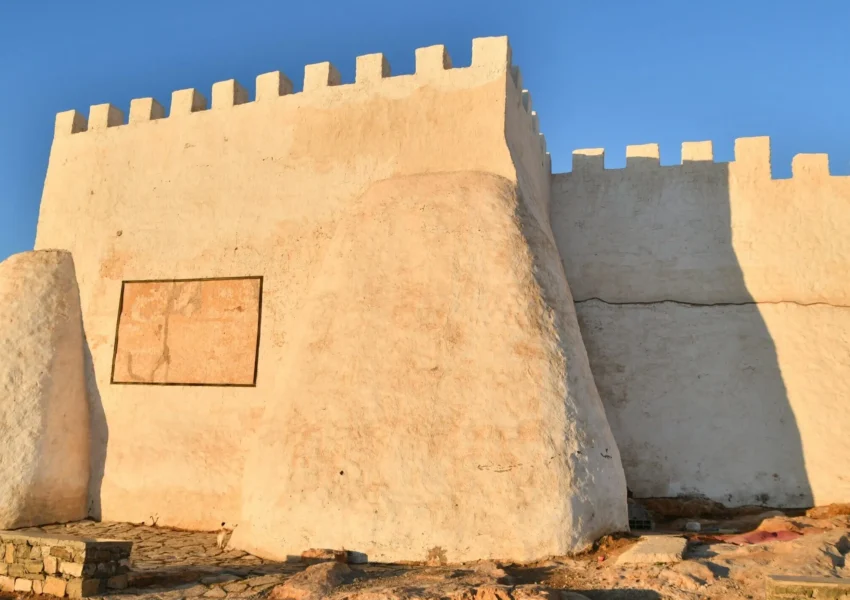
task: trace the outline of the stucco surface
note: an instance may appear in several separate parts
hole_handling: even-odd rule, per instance
[[[212,111],[195,90],[176,91],[168,119],[149,101],[134,101],[131,122],[124,126],[112,111],[93,106],[86,132],[80,116],[59,115],[42,202],[36,245],[68,248],[77,259],[85,326],[94,369],[88,386],[103,408],[94,432],[101,445],[100,476],[93,478],[92,499],[101,505],[102,518],[200,528],[239,523],[232,542],[270,556],[348,537],[374,556],[422,558],[426,541],[442,546],[452,560],[496,553],[513,557],[585,546],[596,535],[626,526],[623,470],[589,370],[569,294],[548,221],[548,161],[535,119],[522,104],[504,38],[475,40],[472,67],[452,69],[441,46],[417,50],[416,74],[390,77],[384,60],[358,60],[357,83],[341,85],[331,64],[307,66],[304,93],[281,95],[291,89],[279,73],[258,77],[256,101],[250,103],[232,82],[214,89]],[[261,339],[256,388],[112,386],[108,383],[121,280],[249,276],[264,276]],[[429,513],[434,532],[423,538],[415,527],[421,510]],[[511,536],[500,520],[513,511],[524,533]],[[513,376],[530,382],[534,373],[541,378],[517,398]],[[451,504],[480,507],[464,517]],[[501,334],[512,334],[514,343],[504,349]],[[445,361],[452,356],[460,362],[448,373]],[[379,536],[370,529],[381,521],[387,530]],[[428,194],[410,188],[418,177]],[[449,484],[463,490],[445,497]]]
[[[826,155],[799,155],[794,158],[792,179],[772,180],[768,138],[742,138],[736,141],[734,163],[713,163],[711,142],[683,144],[681,165],[659,166],[656,145],[629,146],[626,169],[603,170],[602,150],[584,150],[574,153],[573,173],[553,176],[551,223],[576,302],[581,328],[598,388],[621,451],[630,489],[639,497],[703,494],[728,505],[759,504],[795,507],[849,500],[850,471],[836,457],[843,454],[850,413],[845,405],[850,351],[848,264],[850,177],[829,177]]]
[[[792,179],[771,179],[769,138],[739,138],[735,144],[735,162],[712,163],[710,142],[703,160],[686,160],[682,165],[658,166],[658,146],[634,147],[624,169],[600,170],[601,154],[575,154],[573,172],[553,176],[552,225],[563,256],[567,275],[577,301],[597,297],[609,302],[648,302],[664,300],[699,303],[781,302],[822,303],[850,306],[850,236],[845,235],[850,228],[850,177],[829,176],[826,155],[799,155],[794,159]]]
[[[728,505],[761,504],[795,507],[845,502],[850,495],[850,465],[840,458],[850,453],[850,441],[844,433],[850,421],[850,409],[847,405],[850,383],[845,375],[850,371],[850,310],[826,306],[803,307],[792,303],[735,306],[693,307],[670,303],[647,305],[612,306],[595,300],[578,304],[578,313],[597,383],[621,450],[630,487],[637,497],[663,497],[700,493]]]
[[[254,381],[259,330],[261,281],[258,277],[242,279],[148,282],[125,282],[121,302],[112,379],[113,383],[140,383],[252,385]]]
[[[416,175],[376,183],[350,207],[335,233],[322,267],[307,294],[305,311],[275,378],[282,397],[295,400],[269,405],[257,449],[246,467],[247,525],[236,530],[233,541],[261,554],[284,558],[310,543],[365,551],[373,559],[424,560],[432,549],[441,547],[450,561],[496,556],[528,559],[587,545],[605,528],[622,527],[624,487],[615,446],[587,370],[567,363],[548,307],[532,270],[536,260],[522,226],[529,221],[511,181],[482,173]],[[573,319],[566,344],[581,339]]]
[[[89,477],[89,418],[83,371],[83,339],[79,297],[72,258],[68,252],[42,251],[17,254],[0,263],[0,443],[0,529],[84,519],[87,513],[87,489]]]

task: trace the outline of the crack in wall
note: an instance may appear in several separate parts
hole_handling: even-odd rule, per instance
[[[792,304],[803,307],[824,306],[835,308],[850,308],[850,305],[836,304],[825,302],[813,302],[807,303],[790,300],[770,301],[721,302],[711,303],[699,303],[666,299],[662,300],[648,301],[610,301],[597,297],[590,297],[583,299],[573,301],[576,305],[588,302],[595,301],[614,306],[626,306],[630,305],[641,306],[648,306],[667,303],[693,307],[717,307],[728,306],[771,305]]]

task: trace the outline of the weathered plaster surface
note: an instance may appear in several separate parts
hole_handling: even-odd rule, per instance
[[[522,232],[534,257],[532,269],[539,286],[542,299],[551,309],[550,316],[558,345],[566,363],[567,418],[572,435],[576,435],[580,441],[574,452],[570,480],[562,480],[561,498],[566,505],[567,522],[583,521],[582,527],[573,528],[566,546],[570,548],[582,547],[586,540],[602,535],[609,522],[623,528],[622,496],[625,485],[619,450],[613,438],[599,394],[591,372],[587,354],[580,330],[575,326],[576,312],[568,279],[565,275],[550,221],[551,178],[548,154],[542,165],[538,157],[546,150],[545,138],[539,132],[539,122],[528,91],[508,84],[506,108],[506,141],[515,165],[518,195],[523,201],[517,204]],[[595,490],[594,494],[574,492],[579,489]],[[607,502],[598,502],[599,497],[610,498]]]
[[[792,180],[771,180],[767,138],[746,138],[737,141],[735,163],[712,163],[711,143],[685,144],[682,166],[659,166],[657,145],[628,147],[627,169],[603,170],[600,151],[577,151],[572,173],[553,177],[552,224],[576,304],[594,375],[622,453],[629,486],[638,497],[703,494],[730,505],[765,503],[776,506],[806,506],[850,499],[850,466],[835,458],[847,452],[845,431],[850,424],[846,399],[850,390],[850,313],[847,282],[850,269],[850,247],[845,232],[850,230],[850,177],[829,177],[825,155],[800,155],[794,159]]]
[[[638,497],[667,497],[682,494],[704,494],[728,505],[761,504],[796,507],[847,501],[850,496],[850,470],[840,457],[850,452],[850,441],[843,433],[850,422],[850,410],[846,402],[850,386],[844,374],[850,372],[850,310],[825,306],[804,307],[791,303],[736,306],[691,307],[673,303],[615,306],[590,300],[578,306],[580,322],[592,364],[622,455],[630,487]]]
[[[224,385],[252,385],[254,381],[259,330],[261,280],[257,278],[151,282],[125,282],[118,325],[112,381],[116,383],[150,383]]]
[[[826,155],[798,155],[794,160],[792,179],[771,180],[769,138],[743,138],[736,141],[734,162],[712,163],[710,142],[701,160],[687,160],[692,145],[684,146],[685,162],[676,166],[659,166],[657,145],[629,147],[626,169],[601,170],[603,155],[578,150],[574,157],[573,172],[553,176],[552,222],[575,299],[599,298],[608,302],[649,302],[663,300],[698,303],[784,302],[815,303],[850,306],[850,236],[845,235],[850,228],[850,177],[830,177]]]
[[[36,245],[69,248],[77,258],[84,319],[96,376],[90,383],[101,400],[108,437],[102,483],[91,491],[101,501],[103,518],[202,528],[238,523],[232,542],[267,556],[279,556],[313,546],[342,545],[385,559],[420,559],[438,545],[452,561],[489,556],[529,558],[586,547],[600,533],[625,528],[625,484],[619,457],[590,373],[547,215],[549,162],[533,116],[523,107],[504,38],[475,40],[472,67],[452,70],[442,46],[417,50],[416,74],[389,78],[384,60],[358,60],[357,83],[338,86],[338,73],[327,63],[307,67],[304,93],[279,96],[291,88],[278,73],[258,77],[256,101],[250,103],[234,81],[214,88],[212,111],[194,89],[176,92],[167,119],[153,101],[134,101],[128,126],[110,110],[94,106],[85,132],[79,115],[59,115],[42,205]],[[111,386],[108,381],[121,280],[243,276],[264,276],[262,331],[256,388]]]
[[[89,417],[83,373],[83,337],[79,298],[72,257],[68,252],[41,251],[17,254],[0,263],[0,438],[3,448],[0,454],[0,529],[81,519],[87,515],[87,489],[89,478]]]

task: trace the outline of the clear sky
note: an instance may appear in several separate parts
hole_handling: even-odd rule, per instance
[[[167,108],[172,90],[196,86],[209,98],[212,83],[235,77],[253,93],[254,76],[272,70],[283,70],[300,90],[305,64],[330,60],[340,69],[344,83],[353,81],[356,55],[383,51],[396,74],[414,72],[414,48],[445,43],[457,67],[470,64],[472,37],[507,34],[547,138],[555,172],[569,170],[572,149],[605,146],[607,167],[624,166],[626,144],[660,142],[662,164],[678,163],[681,141],[714,140],[716,160],[731,160],[734,138],[751,135],[772,136],[774,177],[789,177],[791,157],[798,152],[829,152],[832,174],[850,175],[850,1],[846,0],[642,0],[512,0],[360,0],[356,1],[214,0],[149,0],[142,2],[83,0],[0,0],[0,254],[0,258],[32,248],[55,113],[74,108],[87,114],[89,105],[110,102],[127,112],[132,98],[154,96]]]

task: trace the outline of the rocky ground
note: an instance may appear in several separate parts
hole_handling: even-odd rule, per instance
[[[189,532],[143,525],[86,522],[42,527],[42,531],[74,535],[130,540],[134,542],[130,588],[108,596],[117,600],[146,599],[179,600],[185,598],[256,598],[308,600],[324,597],[340,600],[388,600],[445,598],[459,600],[603,599],[613,600],[765,598],[765,580],[770,575],[801,575],[850,579],[850,567],[845,567],[845,558],[850,550],[850,516],[823,513],[812,516],[786,516],[776,512],[742,517],[710,520],[690,519],[660,523],[643,538],[660,535],[684,536],[688,539],[683,559],[671,563],[623,564],[620,555],[641,540],[638,535],[603,538],[594,550],[575,557],[556,557],[530,565],[491,561],[460,565],[392,564],[347,565],[339,563],[308,564],[303,562],[278,563],[266,561],[237,550],[217,548],[217,533]],[[688,523],[700,522],[700,532],[684,531]],[[24,595],[0,594],[3,600]]]

